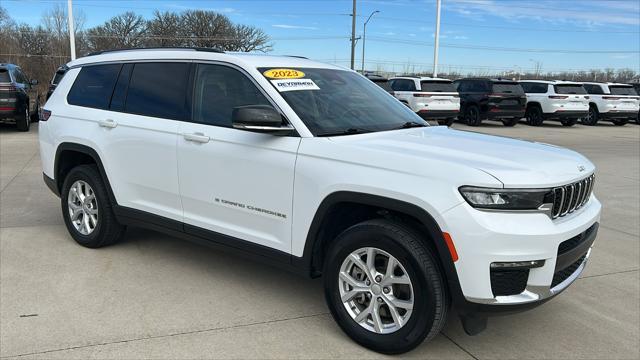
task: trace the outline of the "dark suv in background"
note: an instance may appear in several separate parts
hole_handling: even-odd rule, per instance
[[[15,123],[18,131],[28,131],[32,121],[37,121],[39,116],[40,100],[36,89],[37,81],[29,79],[17,65],[12,64],[0,63],[0,123]]]
[[[505,126],[514,126],[524,117],[526,108],[526,96],[520,84],[514,81],[498,79],[474,78],[454,80],[454,82],[460,95],[461,105],[459,119],[471,126],[479,126],[483,120],[501,120]]]
[[[61,65],[56,71],[50,83],[49,84],[48,93],[47,91],[46,99],[48,100],[55,89],[64,76],[68,70],[68,67],[65,65]]]

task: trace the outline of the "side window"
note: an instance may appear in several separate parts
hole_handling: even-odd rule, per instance
[[[133,68],[126,97],[125,112],[129,113],[161,118],[179,120],[189,120],[189,114],[187,100],[187,94],[189,79],[190,63],[179,63],[161,62],[159,63],[136,63]]]
[[[208,64],[199,64],[197,67],[193,100],[193,121],[200,123],[225,127],[232,127],[232,112],[235,107],[250,105],[272,105],[259,90],[252,81],[239,71],[228,66]]]
[[[523,82],[519,84],[522,86],[522,87],[525,93],[546,93],[548,89],[548,84],[544,83]]]
[[[119,111],[124,111],[125,107],[125,102],[132,69],[134,65],[130,63],[123,65],[120,71],[117,82],[114,89],[112,99],[111,98],[110,110]]]
[[[587,90],[588,94],[589,94],[601,95],[605,93],[599,85],[589,84],[584,84],[584,88]]]
[[[456,86],[458,92],[466,92],[468,88],[467,83],[463,81],[458,81],[460,82],[454,82],[454,83]]]
[[[111,98],[118,74],[122,65],[120,64],[109,64],[107,65],[102,65],[86,66],[82,68],[68,94],[67,101],[73,105],[102,109],[108,109]]]

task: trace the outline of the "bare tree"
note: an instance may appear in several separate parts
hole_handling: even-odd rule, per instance
[[[273,48],[269,36],[260,29],[253,26],[243,25],[236,25],[233,30],[235,39],[233,42],[230,50],[245,52],[257,51],[265,53],[271,51]]]
[[[94,51],[107,49],[122,48],[134,48],[144,46],[146,27],[146,22],[141,16],[131,12],[126,12],[112,18],[102,25],[92,28],[87,31],[87,36],[90,49]]]
[[[165,47],[178,47],[185,45],[183,22],[182,16],[174,12],[160,12],[156,10],[152,19],[147,22],[147,38],[146,42],[148,46]]]

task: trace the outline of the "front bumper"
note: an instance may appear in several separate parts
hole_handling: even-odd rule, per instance
[[[564,217],[552,220],[547,215],[540,213],[494,212],[480,211],[464,203],[457,206],[445,213],[447,227],[459,256],[455,266],[464,302],[472,312],[504,311],[513,306],[534,305],[552,297],[567,288],[583,271],[590,254],[590,249],[596,236],[601,207],[594,195],[583,207]],[[521,292],[506,295],[496,294],[495,283],[492,283],[491,263],[502,262],[538,261],[543,260],[544,264],[539,267],[528,269]],[[589,235],[589,239],[584,239],[580,248],[568,255],[559,252],[560,244],[583,234]]]

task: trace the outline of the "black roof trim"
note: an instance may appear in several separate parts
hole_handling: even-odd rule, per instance
[[[130,48],[112,49],[94,52],[88,54],[87,56],[91,56],[114,52],[128,51],[149,50],[186,50],[206,52],[219,53],[224,53],[224,51],[217,49],[213,48],[193,47],[146,47],[142,48]]]

